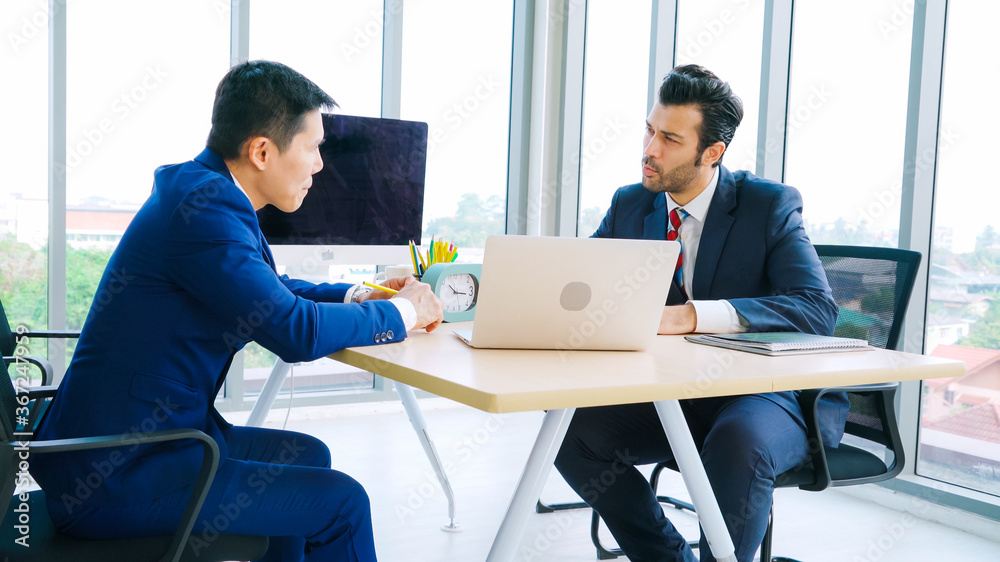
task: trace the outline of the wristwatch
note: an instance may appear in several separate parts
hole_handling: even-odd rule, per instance
[[[350,299],[350,303],[359,303],[359,297],[364,294],[370,293],[371,289],[366,288],[361,285],[357,285],[353,288],[353,292]]]

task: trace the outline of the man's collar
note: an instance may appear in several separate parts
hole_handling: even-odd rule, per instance
[[[231,180],[252,205],[252,202],[242,186],[231,172],[222,157],[212,149],[206,147],[194,160],[206,166]]]
[[[704,223],[707,216],[708,210],[717,187],[719,180],[721,166],[716,166],[712,178],[706,188],[697,196],[682,208],[691,216],[700,222]],[[667,193],[666,201],[668,213],[679,206]]]

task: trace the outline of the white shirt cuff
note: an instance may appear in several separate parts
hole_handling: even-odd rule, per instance
[[[351,303],[354,295],[363,285],[357,284],[351,287],[346,291],[345,296],[343,302],[347,304]]]
[[[738,333],[747,331],[747,327],[743,326],[739,316],[734,307],[727,300],[707,300],[703,301],[689,301],[696,309],[696,332],[705,333]]]
[[[401,316],[406,331],[411,331],[417,322],[417,314],[414,305],[408,300],[404,298],[390,299],[387,301],[396,306]],[[350,304],[355,293],[362,288],[362,285],[355,285],[346,291],[344,302]]]
[[[406,331],[409,331],[413,329],[417,322],[417,314],[414,305],[408,300],[404,298],[392,298],[387,302],[394,304],[400,312]]]

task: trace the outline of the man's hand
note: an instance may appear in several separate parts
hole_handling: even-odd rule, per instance
[[[658,334],[665,335],[690,333],[695,330],[697,323],[697,319],[694,305],[689,303],[682,305],[664,307],[659,326]]]
[[[443,321],[443,304],[433,292],[429,284],[418,282],[413,276],[398,278],[393,278],[386,281],[384,285],[399,291],[393,298],[405,298],[412,303],[417,314],[417,322],[413,329],[425,328],[428,333],[432,331]]]
[[[391,278],[384,281],[381,285],[399,292],[407,283],[412,283],[417,282],[416,278],[412,276]],[[360,303],[370,299],[388,299],[394,296],[393,294],[385,291],[373,290],[358,298],[358,302]]]

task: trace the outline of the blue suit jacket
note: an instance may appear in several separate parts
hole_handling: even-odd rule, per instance
[[[288,362],[315,360],[343,348],[405,338],[405,328],[396,306],[384,300],[343,305],[348,284],[313,284],[277,275],[270,250],[259,229],[256,214],[248,198],[236,187],[222,158],[208,148],[193,161],[157,169],[152,193],[130,224],[104,272],[70,366],[38,436],[43,440],[124,433],[142,433],[173,428],[197,428],[217,440],[224,460],[228,453],[219,428],[229,426],[213,406],[235,352],[252,339]],[[117,505],[151,499],[194,483],[203,453],[196,443],[176,442],[168,444],[32,457],[31,472],[46,491],[48,501],[77,505]]]
[[[838,310],[820,261],[803,228],[801,196],[794,188],[740,171],[733,173],[720,166],[719,180],[706,218],[695,262],[691,298],[699,300],[727,300],[750,325],[750,332],[797,331],[825,335],[833,334]],[[594,236],[599,237],[663,240],[666,234],[666,194],[649,192],[640,183],[618,189],[613,198],[611,206]],[[847,409],[846,397],[833,395],[822,405],[820,427],[825,443],[835,447],[842,437]],[[783,407],[800,422],[805,423],[794,392],[782,392],[762,395]],[[674,282],[666,304],[682,304],[684,300]]]

